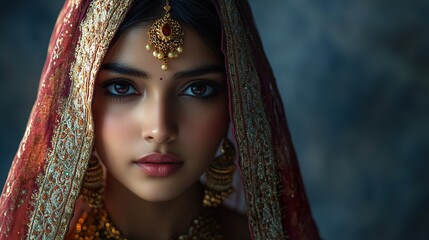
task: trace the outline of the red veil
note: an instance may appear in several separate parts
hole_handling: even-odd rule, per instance
[[[75,208],[82,181],[92,149],[94,136],[94,126],[91,106],[94,82],[101,62],[112,38],[131,4],[130,0],[67,0],[61,12],[51,38],[46,62],[42,73],[37,100],[34,106],[22,141],[15,157],[0,199],[0,239],[64,239]],[[239,157],[239,163],[250,228],[254,239],[318,239],[318,232],[310,211],[287,126],[282,104],[271,68],[265,56],[246,0],[218,0],[217,6],[223,29],[222,49],[224,53],[229,88],[230,112],[233,133]]]

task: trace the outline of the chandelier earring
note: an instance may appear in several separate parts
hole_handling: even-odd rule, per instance
[[[228,139],[226,137],[222,144],[221,151],[221,155],[215,158],[210,165],[208,170],[206,173],[206,182],[204,194],[203,205],[206,207],[216,207],[222,203],[233,191],[232,182],[232,178],[234,173],[235,167],[234,163],[235,155],[235,151],[233,143]]]
[[[92,208],[97,209],[103,207],[103,195],[104,191],[103,180],[103,170],[101,164],[96,156],[92,155],[88,163],[88,167],[83,180],[81,191],[81,195],[83,200]]]

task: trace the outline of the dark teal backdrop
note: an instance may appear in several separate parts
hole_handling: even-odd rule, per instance
[[[320,1],[298,0],[272,0],[266,1],[250,0],[269,59],[272,63],[284,101],[291,131],[298,155],[312,209],[323,237],[329,239],[426,239],[429,235],[429,158],[429,24],[429,1],[337,0]],[[62,3],[55,0],[43,0],[33,1],[15,0],[0,4],[0,187],[4,182],[12,159],[24,132],[25,125],[37,92],[39,76],[42,68],[51,31]]]

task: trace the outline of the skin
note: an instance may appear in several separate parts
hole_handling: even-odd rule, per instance
[[[155,59],[146,48],[148,27],[137,27],[124,32],[121,36],[109,49],[104,59],[96,80],[93,106],[96,126],[96,136],[95,149],[106,169],[105,204],[113,223],[130,239],[166,239],[185,233],[192,221],[201,211],[202,190],[198,180],[208,167],[228,129],[229,122],[227,85],[223,65],[223,60],[216,56],[197,34],[185,27],[184,51],[178,58],[169,61],[169,69],[165,71],[161,69],[162,61]],[[184,162],[177,172],[165,177],[154,177],[144,174],[134,161],[152,152],[168,153],[176,156]],[[247,233],[246,219],[234,212],[223,208],[219,212],[219,216],[228,218],[233,222],[227,227],[221,228],[225,235],[237,239],[237,232]],[[235,226],[245,230],[239,232]]]

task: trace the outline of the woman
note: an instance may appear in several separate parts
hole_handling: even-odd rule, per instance
[[[309,209],[284,117],[283,109],[270,68],[266,60],[246,2],[238,0],[212,1],[82,1],[66,1],[53,33],[37,99],[23,140],[13,163],[1,198],[0,217],[0,236],[4,239],[52,239],[93,237],[123,239],[185,239],[195,237],[199,239],[318,239],[318,234]],[[231,191],[230,181],[233,170],[234,147],[238,156],[238,164],[246,202],[246,218],[221,204]],[[235,145],[226,140],[229,124],[232,130]],[[213,159],[220,144],[223,153]],[[200,185],[199,177],[205,173],[206,180]]]

